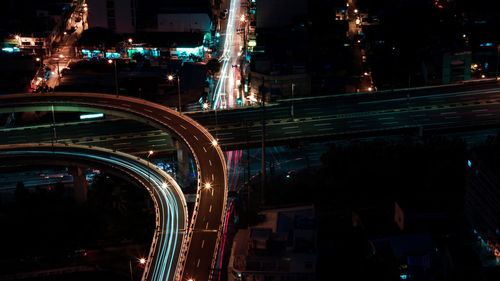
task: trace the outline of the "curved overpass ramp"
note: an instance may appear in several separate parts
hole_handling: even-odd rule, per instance
[[[54,93],[41,95],[19,94],[0,96],[0,113],[32,111],[64,111],[99,112],[137,120],[166,131],[172,132],[185,142],[193,154],[198,169],[198,182],[197,197],[192,218],[187,231],[186,241],[180,252],[179,269],[174,279],[185,281],[191,279],[197,281],[210,280],[216,259],[216,252],[220,237],[220,230],[222,226],[224,217],[227,192],[227,174],[225,160],[221,150],[216,141],[207,130],[190,118],[157,104],[134,98],[101,94],[83,93]]]
[[[188,212],[183,192],[172,177],[162,170],[146,161],[128,154],[95,147],[59,144],[20,144],[16,145],[0,145],[0,159],[4,166],[10,166],[17,163],[35,162],[40,160],[46,163],[50,160],[67,160],[104,166],[117,170],[132,178],[147,189],[154,203],[155,209],[155,230],[149,255],[143,276],[143,280],[173,280],[174,275],[185,235],[185,231],[188,224]]]

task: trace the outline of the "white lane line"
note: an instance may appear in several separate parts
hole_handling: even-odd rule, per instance
[[[318,131],[326,131],[333,130],[333,128],[320,128],[322,129],[318,129]]]
[[[290,126],[286,127],[281,128],[283,129],[294,129],[299,127],[297,126]]]
[[[212,197],[214,194],[214,189],[212,188],[211,193]]]
[[[143,109],[146,111],[152,113],[152,111],[148,109]]]
[[[214,181],[214,174],[212,174],[212,181]]]
[[[377,119],[379,120],[390,120],[395,118],[392,116],[388,116],[390,117],[383,117]]]
[[[201,247],[201,248],[205,248],[204,247],[205,240],[202,240]]]
[[[187,130],[187,128],[185,126],[181,125],[179,126],[181,127],[185,130]]]
[[[354,125],[350,125],[350,128],[365,127],[365,124],[356,124]]]
[[[207,221],[206,225],[206,229],[208,229],[208,226],[209,222]]]
[[[445,119],[456,119],[462,117],[460,116],[446,116]]]
[[[209,161],[209,165],[212,166],[212,163],[210,159],[207,161]]]
[[[111,144],[116,146],[119,145],[129,145],[132,143],[128,142],[123,142],[121,143],[115,143]]]
[[[198,142],[199,139],[195,136],[197,135],[193,135],[193,136]]]
[[[197,264],[197,269],[199,267],[200,263],[200,259],[198,259]]]
[[[121,104],[122,106],[131,107],[131,105],[124,103]]]
[[[163,116],[165,119],[170,120],[171,120],[171,118],[167,116]]]
[[[203,148],[204,152],[207,152],[206,148],[204,146]]]
[[[211,213],[212,207],[212,205],[210,205],[209,209],[209,213]]]
[[[418,114],[414,115],[409,116],[411,117],[423,117],[427,115],[424,114]]]
[[[319,124],[313,124],[313,126],[327,126],[331,124],[329,123],[323,123]]]
[[[301,131],[291,131],[287,132],[284,132],[284,134],[292,134],[301,133]]]
[[[451,111],[449,112],[445,112],[441,113],[441,115],[452,114],[458,113],[455,111]]]
[[[151,140],[146,141],[148,142],[162,142],[165,140],[161,139],[155,139]]]
[[[381,124],[383,125],[389,125],[396,124],[399,122],[395,121],[393,122],[385,122]]]

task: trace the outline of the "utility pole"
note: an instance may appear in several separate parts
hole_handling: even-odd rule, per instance
[[[293,122],[294,118],[294,92],[295,84],[293,83],[291,84],[292,88],[291,86],[292,91],[291,94],[292,99],[291,104],[291,118]]]
[[[495,76],[497,79],[498,80],[499,75],[498,77],[499,63],[499,59],[500,45],[497,45],[497,57],[496,68],[496,72]]]
[[[262,93],[262,99],[261,104],[262,108],[261,115],[262,119],[262,123],[261,150],[261,186],[260,197],[261,204],[265,203],[264,202],[264,194],[266,183],[266,171],[265,150],[265,100],[266,90],[264,86],[265,84],[263,80]]]
[[[115,89],[115,93],[118,98],[119,96],[119,88],[118,84],[117,69],[116,60],[113,60],[114,70]]]
[[[181,110],[181,101],[180,86],[180,74],[178,74],[177,77],[177,85],[178,95],[179,111],[179,115],[182,111]]]

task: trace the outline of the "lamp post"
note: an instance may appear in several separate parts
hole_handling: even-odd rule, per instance
[[[115,93],[118,98],[119,96],[119,91],[118,84],[117,71],[116,60],[110,59],[108,61],[109,64],[113,64],[114,68],[114,75],[115,89]]]
[[[293,122],[294,120],[294,93],[295,85],[293,82],[291,85],[291,91],[292,89],[291,94],[292,99],[291,102],[291,118]]]
[[[176,76],[177,83],[178,99],[178,112],[181,113],[181,103],[180,86],[180,76],[178,73]],[[174,76],[172,75],[168,75],[168,79],[169,81],[173,81],[174,80]]]
[[[59,82],[61,77],[60,68],[60,62],[64,57],[64,55],[60,54],[59,57],[57,65],[57,72],[58,76],[58,80]]]

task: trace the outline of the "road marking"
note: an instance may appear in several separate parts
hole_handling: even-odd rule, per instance
[[[212,181],[214,181],[214,174],[212,174]]]
[[[446,116],[445,119],[456,119],[462,117],[460,116]]]
[[[193,136],[198,142],[199,139],[195,136],[197,135],[193,135]]]
[[[214,189],[212,188],[211,194],[213,197],[214,193]]]
[[[212,205],[210,205],[209,209],[209,213],[211,213],[212,207]]]
[[[148,109],[143,109],[146,111],[152,113],[152,111]]]
[[[289,132],[284,132],[284,134],[292,134],[301,133],[301,131],[287,131]]]
[[[385,122],[381,124],[383,125],[389,125],[396,124],[399,122],[395,121],[393,122]]]
[[[179,126],[181,127],[185,130],[187,130],[187,128],[185,126],[181,125]]]
[[[212,166],[212,163],[210,159],[207,161],[209,161],[209,165]]]
[[[207,221],[206,225],[206,229],[208,229],[208,226],[209,222]]]
[[[203,148],[204,152],[207,152],[206,148],[204,146]]]
[[[200,259],[198,259],[197,264],[197,269],[199,267],[200,263]]]
[[[453,111],[451,112],[444,112],[440,114],[442,115],[451,114],[455,114],[458,112]]]
[[[387,120],[394,119],[394,117],[390,116],[391,117],[386,117],[378,118],[378,120]]]
[[[131,105],[124,103],[121,104],[122,106],[131,107]]]
[[[318,131],[324,131],[333,130],[333,128],[320,128],[322,129],[318,129]]]
[[[204,248],[204,244],[205,240],[202,240],[201,247],[202,248]]]
[[[163,116],[165,119],[170,120],[172,119],[167,116]]]
[[[323,123],[319,124],[313,124],[313,126],[327,126],[331,124],[329,123]]]
[[[298,128],[298,126],[290,126],[286,127],[281,128],[283,129],[291,129]]]
[[[484,111],[488,111],[488,109],[475,109],[477,110],[472,110],[472,112],[479,112]]]

